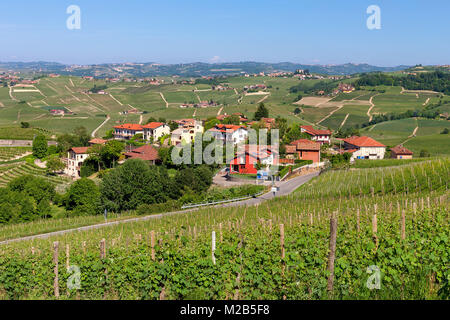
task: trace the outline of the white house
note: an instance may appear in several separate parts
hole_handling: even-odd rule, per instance
[[[170,127],[167,125],[161,122],[151,122],[141,127],[143,128],[143,136],[145,140],[150,141],[156,142],[159,138],[170,134]]]
[[[248,133],[247,129],[243,126],[235,125],[219,124],[212,128],[207,131],[217,140],[221,141],[224,143],[231,142],[235,145],[244,143],[248,137]]]
[[[326,143],[330,145],[332,131],[328,130],[319,130],[315,129],[311,126],[301,126],[301,132],[304,133],[308,134],[311,138],[311,140],[319,142],[322,144]]]
[[[88,150],[89,147],[72,147],[68,152],[67,163],[65,171],[66,174],[74,178],[79,178],[80,176],[80,172],[82,163],[89,157]]]
[[[357,159],[373,159],[371,160],[380,159],[384,159],[385,154],[386,150],[386,146],[369,137],[365,136],[360,137],[356,136],[341,140],[344,141],[344,148],[343,152],[347,152],[352,153],[351,162],[353,162]]]
[[[141,125],[137,124],[122,124],[124,125],[115,126],[114,129],[113,134],[115,139],[118,140],[128,140],[130,139],[137,134],[144,134],[144,129]]]

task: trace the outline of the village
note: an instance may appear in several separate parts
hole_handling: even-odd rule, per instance
[[[142,125],[133,123],[127,123],[114,126],[111,140],[96,138],[89,141],[89,146],[72,148],[68,151],[67,158],[63,159],[66,164],[65,174],[75,179],[80,178],[83,162],[90,158],[91,146],[104,145],[113,140],[124,142],[125,147],[120,158],[119,164],[131,159],[141,159],[152,165],[162,164],[159,154],[160,148],[181,148],[186,145],[192,145],[196,139],[208,134],[216,141],[224,145],[230,142],[235,148],[235,155],[233,160],[226,164],[228,175],[263,175],[260,171],[269,171],[272,166],[290,166],[302,161],[313,164],[318,164],[328,161],[329,155],[339,155],[348,154],[350,163],[363,159],[372,160],[384,159],[387,151],[385,145],[367,136],[355,136],[341,139],[333,138],[333,131],[316,129],[312,126],[298,125],[302,138],[276,144],[256,145],[249,144],[249,129],[264,129],[269,132],[278,128],[279,119],[273,118],[263,118],[251,121],[240,113],[217,116],[212,126],[205,130],[205,121],[191,118],[172,121],[170,125],[162,122],[151,122]],[[396,159],[412,159],[413,152],[400,145],[390,149],[390,157]],[[140,141],[139,146],[129,142]],[[235,120],[233,124],[226,123],[231,119]]]

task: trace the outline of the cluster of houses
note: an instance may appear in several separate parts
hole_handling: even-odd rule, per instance
[[[180,108],[203,108],[219,106],[217,102],[210,100],[212,101],[202,101],[198,103],[191,103],[187,104],[185,103],[180,105]]]
[[[244,91],[259,90],[263,90],[267,89],[267,86],[263,84],[255,84],[257,85],[244,86],[243,89]]]
[[[262,168],[267,168],[272,165],[292,164],[297,160],[309,160],[316,164],[322,161],[321,153],[322,145],[331,145],[332,130],[319,130],[309,126],[300,126],[301,132],[306,134],[308,138],[295,140],[285,146],[285,156],[282,160],[278,156],[279,146],[263,145],[250,145],[246,144],[249,134],[248,128],[253,124],[244,115],[237,113],[233,115],[240,117],[240,124],[226,124],[218,123],[206,131],[214,139],[223,143],[231,143],[237,148],[234,159],[229,163],[230,173],[249,174],[255,174]],[[124,124],[115,126],[113,132],[114,140],[129,140],[139,134],[147,144],[137,148],[129,147],[124,154],[125,159],[142,159],[156,165],[159,161],[158,152],[154,145],[163,137],[170,137],[170,145],[179,147],[194,142],[198,134],[204,134],[203,121],[192,119],[183,119],[174,121],[179,125],[177,129],[171,130],[169,126],[162,122],[151,122],[145,125],[135,124]],[[350,162],[353,162],[358,159],[384,159],[386,152],[386,146],[367,136],[355,136],[341,139],[341,147],[334,152],[351,154]],[[66,174],[76,178],[80,176],[81,165],[89,156],[88,147],[75,147],[68,151]],[[401,145],[391,149],[391,158],[406,159],[412,158],[413,153]],[[271,130],[275,124],[275,118],[263,118],[261,121]],[[101,139],[94,139],[90,141],[90,145],[104,144],[108,141]],[[227,119],[227,115],[216,117],[220,120]]]

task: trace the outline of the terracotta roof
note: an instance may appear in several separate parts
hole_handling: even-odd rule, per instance
[[[237,130],[242,128],[245,129],[245,127],[237,125],[219,124],[215,126],[217,129],[223,132],[233,132]]]
[[[119,129],[124,129],[136,131],[140,131],[144,129],[143,128],[141,125],[137,124],[122,124],[124,125],[114,126],[114,128]]]
[[[89,141],[90,144],[104,144],[108,141],[103,139],[97,138],[95,138]]]
[[[150,145],[145,145],[143,146],[135,149],[130,152],[124,153],[127,158],[137,159],[136,158],[148,161],[150,161],[159,160],[158,151]]]
[[[317,142],[306,139],[301,139],[294,141],[289,145],[292,145],[296,147],[296,150],[306,150],[319,151],[321,146],[321,144]]]
[[[391,152],[393,152],[398,155],[413,155],[413,152],[409,150],[402,145],[399,145],[392,148],[391,147]]]
[[[359,147],[384,147],[386,146],[373,139],[369,137],[365,136],[360,137],[356,136],[354,136],[346,139],[341,139],[345,142],[352,145]]]
[[[296,153],[296,149],[297,149],[295,145],[287,145],[285,146],[286,148],[286,153],[290,154],[295,153]]]
[[[331,135],[332,133],[332,131],[330,130],[319,130],[315,129],[311,126],[301,126],[301,128],[305,130],[308,133],[312,135]]]
[[[74,147],[70,149],[77,154],[87,154],[87,152],[89,148],[90,147]]]
[[[164,123],[160,122],[151,122],[141,127],[149,129],[155,129],[159,127],[164,125]]]

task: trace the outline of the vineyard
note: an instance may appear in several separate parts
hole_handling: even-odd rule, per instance
[[[0,187],[4,187],[12,180],[20,176],[27,175],[39,176],[58,186],[62,187],[70,181],[66,178],[55,176],[47,175],[45,169],[36,166],[27,162],[19,162],[17,163],[0,166]]]
[[[31,148],[27,147],[0,147],[0,163],[6,161],[13,160],[16,158],[18,158],[28,154],[31,154]]]
[[[0,246],[0,298],[9,299],[280,299],[449,299],[449,226],[448,195],[449,159],[441,159],[406,165],[388,170],[370,169],[326,172],[290,196],[277,198],[257,206],[241,208],[208,208],[194,212],[80,232],[45,239],[14,243]],[[337,221],[335,251],[330,239]],[[376,286],[378,269],[380,287]]]

